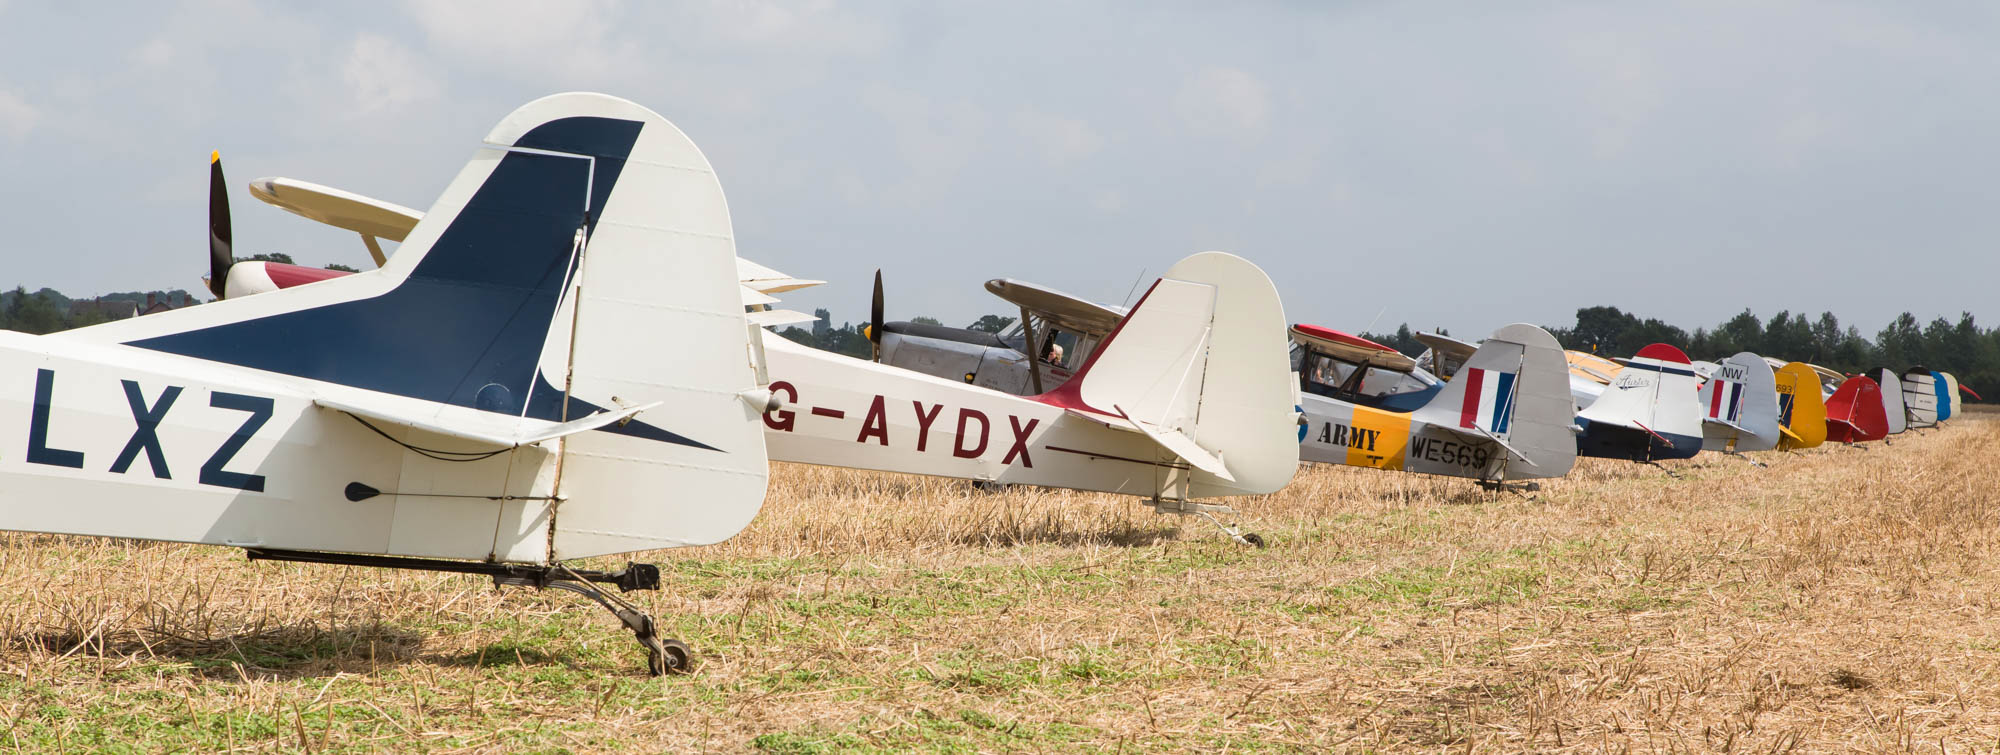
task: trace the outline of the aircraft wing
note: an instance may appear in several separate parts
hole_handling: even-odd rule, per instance
[[[1040,316],[1059,328],[1101,336],[1114,330],[1127,313],[1122,307],[1109,307],[1057,290],[1025,281],[1001,278],[989,280],[985,285],[989,292],[1009,302]]]
[[[389,202],[331,187],[291,178],[274,177],[258,179],[249,184],[251,194],[261,201],[305,218],[370,237],[401,242],[424,217],[423,212]],[[821,284],[825,281],[796,278],[749,260],[737,257],[739,283],[750,292],[767,295],[776,294]],[[755,301],[746,293],[746,304],[768,304],[777,300]],[[379,251],[371,243],[371,253]]]
[[[401,242],[425,215],[421,212],[399,205],[334,188],[289,178],[263,178],[250,183],[250,192],[259,200],[306,218],[364,235]]]
[[[655,402],[614,411],[605,411],[567,422],[557,423],[494,415],[491,422],[459,422],[441,421],[434,415],[422,416],[405,412],[383,405],[372,405],[325,399],[315,399],[315,405],[368,419],[405,426],[445,436],[506,447],[518,447],[600,428],[628,418],[662,403]]]
[[[1221,458],[1201,447],[1191,438],[1179,431],[1161,428],[1146,422],[1131,419],[1124,409],[1114,405],[1118,415],[1108,415],[1071,408],[1065,411],[1070,415],[1089,420],[1116,429],[1143,434],[1165,450],[1174,454],[1196,468],[1230,482],[1236,479],[1229,473]]]

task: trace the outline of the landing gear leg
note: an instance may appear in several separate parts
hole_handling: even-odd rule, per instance
[[[1530,482],[1522,483],[1512,483],[1482,479],[1477,481],[1482,489],[1489,492],[1506,492],[1518,494],[1532,500],[1536,497],[1528,494],[1540,491],[1539,483]]]
[[[1267,543],[1258,533],[1244,533],[1236,526],[1225,525],[1207,511],[1196,512],[1237,543],[1251,546],[1261,549],[1268,547]]]
[[[563,565],[556,565],[555,571],[535,576],[494,576],[496,586],[507,585],[557,589],[576,593],[592,600],[613,614],[635,637],[648,654],[648,671],[653,676],[687,672],[691,669],[692,653],[686,644],[676,639],[659,637],[653,617],[629,602],[596,587],[588,579]],[[634,564],[627,570],[643,568],[650,571],[651,587],[633,589],[658,589],[658,568],[649,564]]]
[[[1661,470],[1664,474],[1673,479],[1682,479],[1682,475],[1673,470],[1666,467],[1653,460],[1646,460],[1639,463],[1647,465],[1653,466]]]
[[[615,615],[648,652],[648,670],[653,676],[689,672],[693,662],[690,648],[678,639],[660,638],[654,619],[635,605],[596,585],[605,584],[616,585],[620,593],[636,590],[659,590],[661,573],[656,565],[631,563],[622,571],[575,570],[563,564],[534,565],[267,549],[247,549],[246,554],[251,560],[263,560],[346,565],[492,576],[496,586],[518,586],[569,591],[587,597]]]
[[[1763,468],[1768,468],[1768,465],[1760,461],[1751,458],[1739,452],[1729,451],[1731,452],[1725,452],[1740,459],[1756,467]]]
[[[1206,504],[1180,499],[1166,499],[1155,497],[1150,502],[1156,512],[1163,513],[1200,516],[1206,519],[1232,540],[1240,544],[1261,548],[1267,547],[1267,542],[1261,535],[1254,533],[1243,533],[1239,527],[1225,525],[1213,515],[1217,513],[1230,514],[1238,513],[1227,505]]]

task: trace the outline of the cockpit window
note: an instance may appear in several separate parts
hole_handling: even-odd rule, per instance
[[[1044,334],[1038,334],[1042,343],[1040,358],[1044,363],[1066,369],[1074,369],[1080,360],[1077,334],[1059,329],[1050,329]]]

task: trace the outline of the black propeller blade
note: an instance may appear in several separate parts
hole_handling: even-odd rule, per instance
[[[211,160],[209,215],[210,234],[209,251],[211,272],[208,281],[209,288],[218,300],[224,297],[228,270],[234,263],[231,222],[226,190],[226,184],[218,152],[213,152]]]
[[[879,268],[875,273],[870,315],[870,321],[867,336],[871,343],[871,349],[872,361],[880,362],[881,356],[881,339],[884,321],[884,298],[881,272]]]

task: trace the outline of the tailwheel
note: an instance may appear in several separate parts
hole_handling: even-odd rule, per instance
[[[1259,549],[1268,548],[1268,543],[1259,533],[1246,533],[1241,536],[1242,541]]]
[[[688,645],[676,639],[660,639],[656,637],[648,642],[649,662],[649,670],[653,676],[690,673],[692,668],[692,652]]]

